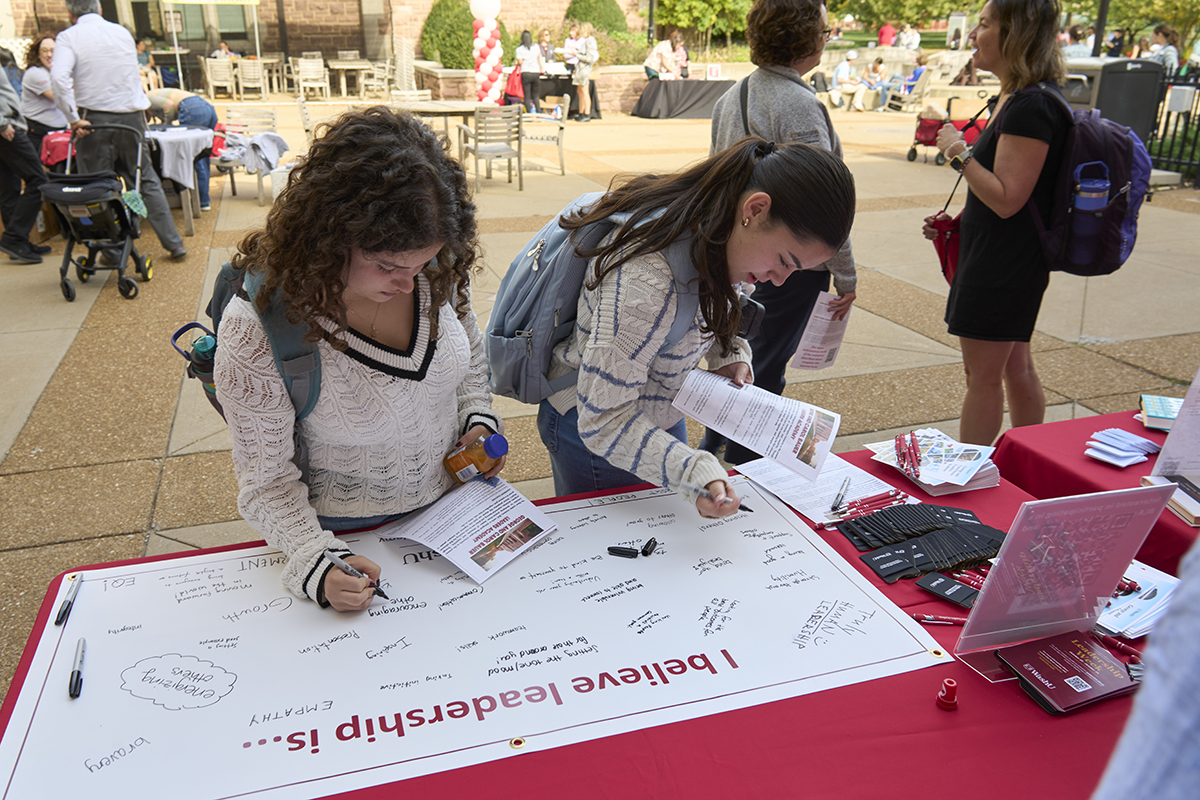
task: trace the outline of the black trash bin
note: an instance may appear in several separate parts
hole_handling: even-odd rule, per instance
[[[1097,57],[1068,58],[1066,63],[1067,81],[1063,92],[1074,109],[1098,108],[1103,117],[1131,128],[1144,142],[1148,141],[1156,123],[1162,89],[1163,67],[1156,62],[1137,59]]]

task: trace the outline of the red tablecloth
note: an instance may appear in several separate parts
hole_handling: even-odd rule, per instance
[[[1116,467],[1085,455],[1086,443],[1096,431],[1108,428],[1121,428],[1162,445],[1167,433],[1145,428],[1130,411],[1011,429],[1000,438],[993,459],[1004,478],[1040,499],[1059,497],[1141,486],[1140,477],[1150,474],[1156,458],[1124,468]],[[1168,509],[1164,510],[1137,556],[1137,560],[1177,576],[1180,561],[1196,539],[1200,530],[1190,526]]]
[[[955,663],[805,696],[548,750],[335,796],[360,800],[391,800],[399,796],[529,800],[533,798],[745,798],[834,798],[841,800],[926,797],[947,792],[968,794],[977,800],[1031,796],[1070,800],[1090,797],[1130,710],[1131,697],[1103,702],[1070,716],[1053,717],[1042,710],[1013,682],[990,684],[964,665]],[[890,468],[873,462],[865,450],[842,457],[927,501],[970,508],[988,523],[1006,529],[1028,495],[1005,481],[1000,487],[936,499],[926,497]],[[835,530],[824,537],[872,582],[905,609],[958,616],[961,610],[922,591],[907,581],[888,587],[861,566],[857,551]],[[960,708],[952,712],[941,711],[933,701],[947,676],[958,681]],[[0,716],[0,724],[6,724],[33,650],[27,648]],[[961,628],[935,625],[931,630],[942,645],[951,649]],[[34,632],[48,623],[57,580],[43,605]]]

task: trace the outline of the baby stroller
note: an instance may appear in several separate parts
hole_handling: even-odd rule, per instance
[[[947,118],[924,118],[924,111],[918,121],[913,144],[907,154],[907,160],[911,162],[916,160],[918,154],[917,146],[936,147],[937,141],[937,134],[941,127],[948,122],[963,133],[964,139],[968,145],[972,145],[986,126],[986,120],[978,119],[979,115],[968,119],[954,119],[953,101],[959,98],[949,98]],[[947,162],[946,157],[939,151],[935,157],[935,162],[939,167]],[[928,156],[926,152],[924,161],[928,163]]]
[[[153,273],[151,258],[138,253],[133,241],[140,236],[140,217],[147,211],[140,194],[141,160],[145,139],[137,128],[116,124],[94,124],[89,130],[114,129],[127,131],[138,138],[138,162],[133,189],[123,190],[122,179],[113,171],[71,175],[72,151],[68,151],[65,174],[49,173],[42,189],[43,200],[55,208],[62,229],[67,235],[67,245],[60,270],[60,286],[63,296],[69,301],[75,301],[77,291],[66,273],[73,263],[79,281],[86,282],[99,270],[116,270],[118,274],[118,289],[123,298],[132,299],[138,295],[138,284],[124,274],[126,261],[132,256],[135,269],[144,281],[149,281]],[[121,254],[112,265],[102,265],[99,259],[101,251],[119,249]],[[84,243],[88,253],[81,258],[72,258],[75,243]]]

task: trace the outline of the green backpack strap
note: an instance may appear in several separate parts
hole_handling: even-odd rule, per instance
[[[295,409],[297,422],[305,419],[315,406],[319,396],[321,376],[320,359],[316,344],[303,339],[309,327],[291,323],[286,317],[286,304],[280,300],[280,294],[278,289],[265,311],[259,311],[259,317],[267,335],[277,368],[283,378]],[[246,273],[243,282],[243,289],[257,310],[256,296],[265,278],[259,273]]]
[[[308,328],[305,324],[296,325],[286,319],[286,305],[277,289],[265,312],[259,310],[259,317],[267,336],[277,368],[284,381],[296,413],[296,423],[293,427],[293,460],[301,474],[301,480],[307,485],[309,481],[309,448],[300,433],[299,422],[306,418],[315,406],[319,396],[321,377],[319,352],[315,343],[303,341]],[[246,273],[243,279],[243,290],[256,309],[255,298],[265,278],[259,273]]]

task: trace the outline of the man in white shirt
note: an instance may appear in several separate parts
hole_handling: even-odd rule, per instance
[[[838,64],[832,75],[832,89],[830,93],[840,107],[843,103],[842,97],[848,93],[851,98],[850,108],[856,111],[864,111],[863,99],[868,88],[866,84],[859,79],[857,72],[852,65],[857,59],[857,50],[849,50],[846,54],[845,60]]]
[[[137,165],[137,143],[128,132],[109,129],[86,133],[91,124],[119,124],[144,132],[146,128],[144,111],[150,104],[142,88],[134,40],[128,30],[100,17],[100,0],[65,0],[73,25],[58,35],[51,71],[54,100],[72,128],[84,134],[77,144],[79,168],[84,172],[116,171],[132,189]],[[152,165],[148,150],[142,147],[140,188],[148,213],[148,220],[172,259],[182,258],[188,253],[173,221],[159,178]]]

